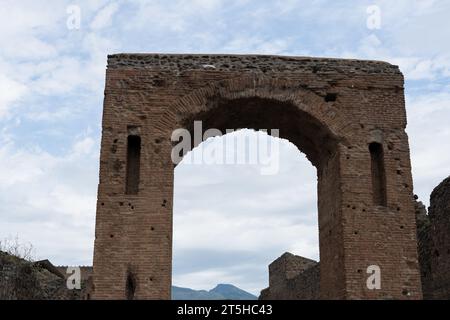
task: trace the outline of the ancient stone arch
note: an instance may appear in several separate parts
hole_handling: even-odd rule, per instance
[[[203,129],[216,128],[221,130],[238,128],[279,129],[280,137],[288,139],[304,152],[317,169],[320,249],[320,298],[347,299],[378,298],[421,299],[421,293],[408,140],[405,132],[406,122],[402,75],[397,67],[384,62],[296,57],[266,56],[119,54],[108,57],[104,106],[94,259],[94,298],[169,299],[171,282],[173,173],[171,133],[178,128],[192,129],[193,120],[202,120]],[[381,274],[381,289],[371,289],[367,286],[368,268],[373,265],[379,266]]]

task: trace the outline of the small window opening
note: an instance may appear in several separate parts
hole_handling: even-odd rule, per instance
[[[126,184],[126,194],[137,194],[139,189],[140,169],[141,138],[139,136],[133,135],[128,136],[127,153],[127,161]]]
[[[386,183],[386,179],[384,161],[384,157],[383,146],[378,143],[371,143],[369,146],[371,157],[371,172],[372,180],[373,196],[373,200],[375,205],[383,206],[387,206]]]
[[[127,300],[133,300],[134,298],[136,287],[136,280],[134,276],[131,272],[128,272],[127,278],[126,281],[126,296]]]

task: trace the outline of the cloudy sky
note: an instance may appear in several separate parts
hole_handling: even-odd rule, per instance
[[[450,11],[450,2],[445,0],[353,1],[270,1],[252,0],[232,1],[210,0],[176,1],[109,1],[105,0],[73,1],[0,0],[0,239],[17,236],[21,241],[33,243],[37,258],[48,258],[56,264],[92,264],[92,257],[102,104],[106,55],[119,52],[218,53],[252,53],[373,59],[384,60],[399,65],[405,76],[408,122],[415,189],[421,200],[428,205],[430,190],[450,174]],[[174,255],[174,285],[209,289],[219,282],[232,283],[256,294],[267,285],[267,264],[286,251],[318,259],[318,247],[315,169],[293,145],[285,141],[281,145],[280,173],[270,176],[261,175],[258,165],[198,165],[180,164],[175,170]],[[78,26],[73,18],[79,11],[81,19]]]

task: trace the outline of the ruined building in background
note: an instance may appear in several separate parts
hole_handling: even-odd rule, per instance
[[[108,57],[104,103],[93,269],[93,299],[169,299],[172,273],[172,223],[174,163],[172,159],[172,148],[177,141],[170,140],[175,129],[186,128],[194,138],[193,122],[202,121],[202,133],[213,128],[223,133],[228,129],[246,128],[255,129],[279,129],[279,136],[288,140],[299,148],[317,169],[318,185],[318,208],[320,251],[320,297],[338,299],[422,299],[418,260],[411,171],[404,99],[404,79],[398,67],[387,62],[300,57],[244,55],[176,55],[154,54],[116,54]],[[378,265],[382,271],[383,284],[380,290],[371,290],[366,285],[366,268],[371,265]],[[198,145],[202,139],[194,139],[192,146]]]
[[[418,243],[419,259],[421,267],[421,273],[424,299],[450,299],[450,176],[437,186],[431,194],[428,216],[424,207],[419,204],[416,208],[418,233]]]
[[[304,300],[319,299],[319,282],[320,276],[319,263],[315,261],[286,252],[280,257],[274,261],[269,266],[269,287],[261,291],[260,300]]]

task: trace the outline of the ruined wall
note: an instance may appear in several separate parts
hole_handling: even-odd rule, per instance
[[[426,283],[431,289],[431,295],[433,299],[450,299],[450,176],[435,188],[431,194],[430,198],[429,217],[430,221],[431,249],[429,252],[429,269],[431,273],[431,285]]]
[[[432,192],[430,196],[430,205],[428,215],[424,205],[420,202],[416,201],[415,206],[417,229],[418,249],[423,297],[426,300],[433,299],[450,299],[450,177],[448,177],[437,186]]]
[[[294,255],[287,252],[272,262],[269,266],[269,287],[275,287],[280,286],[286,281],[294,278],[307,269],[317,264],[317,262],[303,257]]]
[[[83,299],[84,293],[84,283],[82,283],[82,290],[69,290],[66,285],[66,282],[63,276],[48,260],[35,262],[29,261],[7,253],[0,251],[0,300],[78,300]]]
[[[432,299],[432,274],[431,272],[432,246],[430,220],[425,207],[421,201],[415,201],[415,208],[417,228],[418,249],[418,253],[421,275],[422,290],[423,294],[423,299]]]
[[[410,160],[406,124],[402,75],[397,67],[386,62],[319,58],[246,55],[198,55],[118,54],[109,56],[104,101],[94,256],[94,297],[100,299],[169,299],[172,268],[172,236],[173,170],[171,133],[178,128],[190,128],[194,120],[203,120],[203,129],[224,128],[280,129],[280,136],[294,143],[308,158],[317,169],[320,249],[321,297],[340,299],[383,298],[418,299],[422,298],[418,264]],[[375,264],[382,269],[383,285],[381,290],[369,290],[366,286],[366,267]]]
[[[319,264],[315,261],[299,256],[294,255],[290,253],[285,253],[269,265],[269,287],[261,291],[260,300],[308,300],[319,299],[320,293],[319,294],[320,271]]]

